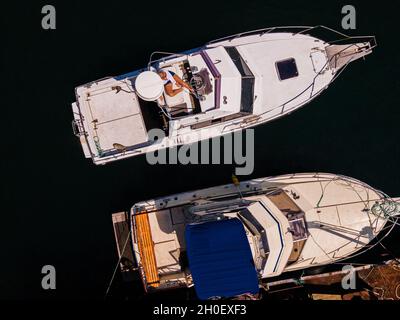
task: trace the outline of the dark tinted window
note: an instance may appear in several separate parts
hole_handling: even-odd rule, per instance
[[[253,110],[254,90],[254,84],[255,80],[254,77],[249,77],[247,78],[242,78],[241,99],[241,112],[247,112],[251,113]]]
[[[245,77],[248,76],[253,77],[253,75],[252,73],[243,59],[240,55],[236,48],[237,47],[227,47],[225,48],[235,65],[241,74],[241,75]]]
[[[280,80],[284,80],[298,76],[298,72],[296,63],[294,58],[289,58],[291,59],[287,59],[277,62],[276,61],[276,65],[279,77]]]

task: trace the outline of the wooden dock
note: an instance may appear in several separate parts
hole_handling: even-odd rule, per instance
[[[131,281],[135,279],[134,274],[135,276],[137,267],[136,262],[133,256],[133,252],[132,247],[130,236],[131,236],[130,227],[127,212],[119,212],[112,215],[113,226],[117,249],[118,254],[120,261],[120,267],[122,272],[122,276],[124,281]]]
[[[348,271],[338,271],[306,276],[295,279],[284,279],[268,283],[268,290],[266,293],[267,297],[282,299],[291,299],[301,297],[304,299],[321,300],[350,300],[354,299],[369,300],[400,300],[400,265],[399,260],[393,259],[377,265],[366,265],[353,268],[357,278],[355,289],[344,289],[341,285],[341,281]]]
[[[381,300],[400,300],[400,264],[398,260],[392,260],[381,266],[376,266],[368,270],[364,270],[358,274],[359,278],[369,286],[376,297]]]

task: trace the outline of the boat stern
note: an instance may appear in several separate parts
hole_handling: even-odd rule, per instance
[[[133,79],[129,79],[119,80],[115,78],[106,78],[76,88],[76,101],[72,105],[74,117],[72,124],[74,134],[79,138],[86,158],[92,158],[95,164],[103,164],[113,160],[146,145],[150,144],[148,133],[145,123],[139,98],[136,94],[133,87]]]
[[[80,112],[79,109],[77,102],[75,102],[71,104],[73,113],[72,128],[74,135],[79,138],[80,143],[82,147],[82,149],[86,158],[91,158],[92,156],[88,143],[87,138],[87,132]]]

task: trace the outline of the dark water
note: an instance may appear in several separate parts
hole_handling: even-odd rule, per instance
[[[1,9],[1,59],[3,152],[1,157],[2,175],[2,255],[0,287],[0,297],[17,298],[102,299],[117,260],[110,213],[128,209],[136,201],[193,189],[227,183],[233,171],[233,166],[199,165],[150,166],[142,156],[98,167],[85,158],[71,128],[72,114],[70,104],[74,99],[74,86],[109,75],[118,75],[144,66],[151,52],[158,50],[177,52],[196,47],[212,39],[238,32],[276,25],[324,25],[340,29],[341,9],[347,2],[298,1],[186,2],[163,2],[162,11],[154,1],[113,1],[102,4],[96,1],[50,1],[57,8],[57,28],[54,32],[41,30],[41,8],[48,1],[17,1]],[[290,116],[255,129],[255,169],[250,178],[296,172],[319,171],[339,173],[361,179],[393,196],[400,195],[399,101],[398,96],[400,63],[398,52],[398,20],[395,6],[381,1],[370,4],[352,2],[357,10],[357,30],[348,33],[355,35],[376,35],[379,46],[365,61],[357,61],[317,100]],[[46,264],[55,265],[57,272],[57,289],[49,292],[41,289],[41,267]],[[398,250],[400,236],[394,236],[387,242],[393,250]]]

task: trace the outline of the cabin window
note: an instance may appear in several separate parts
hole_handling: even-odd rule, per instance
[[[241,85],[241,105],[240,112],[252,113],[253,109],[254,95],[254,87],[255,79],[253,74],[240,54],[236,48],[237,47],[225,47],[225,49],[240,73],[242,78]]]
[[[251,213],[246,207],[245,209],[239,212],[238,214],[239,220],[240,218],[250,230],[252,229],[256,230],[256,234],[254,235],[258,235],[260,238],[264,252],[267,254],[269,253],[269,247],[267,238],[266,233],[266,231],[253,215]],[[251,224],[252,228],[251,226],[250,229],[248,224]]]
[[[291,58],[287,59],[276,62],[276,66],[279,78],[281,81],[284,80],[299,76],[298,75],[298,71],[295,59],[294,58]]]

